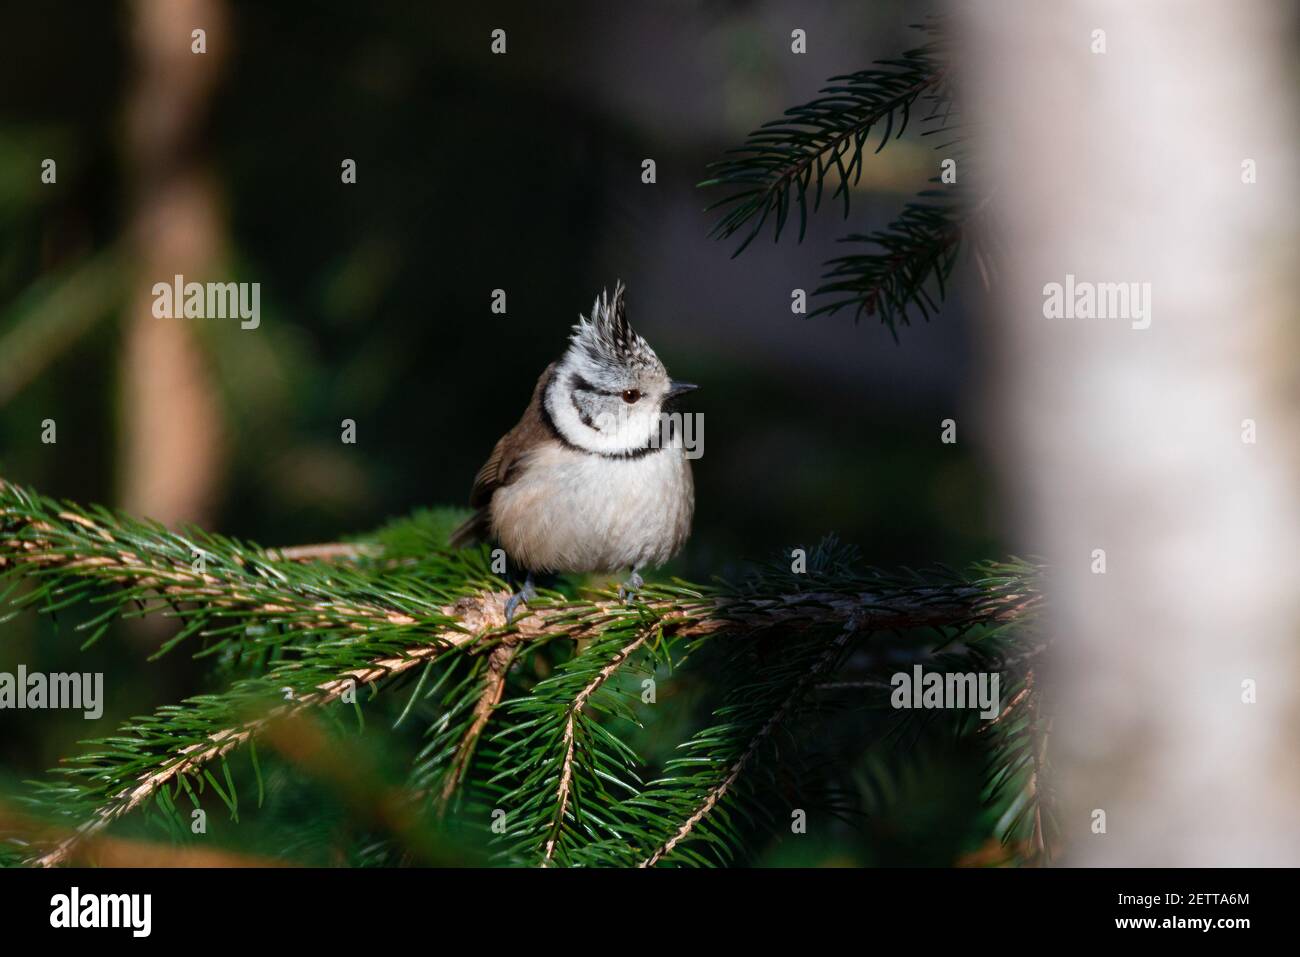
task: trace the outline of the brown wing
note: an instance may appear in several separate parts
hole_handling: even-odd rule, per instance
[[[456,547],[487,539],[490,529],[490,509],[492,497],[497,489],[517,479],[526,454],[539,442],[551,437],[541,415],[542,394],[556,364],[551,363],[539,378],[528,406],[519,423],[497,442],[490,456],[476,475],[468,502],[477,512],[451,535],[451,544]]]

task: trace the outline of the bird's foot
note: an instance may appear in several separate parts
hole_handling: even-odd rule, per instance
[[[505,614],[507,626],[511,624],[519,604],[528,602],[537,597],[537,593],[532,577],[529,576],[519,591],[510,596],[505,605]]]
[[[636,569],[633,569],[627,581],[619,585],[618,594],[621,601],[627,602],[638,593],[645,583]]]

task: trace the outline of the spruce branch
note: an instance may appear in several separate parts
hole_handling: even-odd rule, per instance
[[[209,786],[237,816],[238,800],[228,760],[283,722],[348,701],[347,691],[369,686],[372,697],[420,675],[398,725],[412,713],[427,717],[434,735],[415,765],[408,796],[429,795],[439,812],[469,783],[481,794],[495,791],[513,818],[502,851],[514,863],[606,864],[675,861],[706,863],[693,847],[703,840],[727,858],[740,836],[728,822],[754,800],[747,779],[773,771],[757,758],[803,714],[810,693],[829,681],[849,637],[919,629],[977,644],[1030,617],[1040,602],[1034,567],[1021,562],[980,566],[973,575],[863,572],[855,554],[830,542],[814,551],[807,575],[776,566],[733,585],[649,584],[631,604],[604,593],[580,600],[551,593],[508,626],[503,613],[508,592],[487,569],[486,551],[449,552],[445,535],[458,516],[424,512],[344,548],[315,549],[314,555],[267,549],[195,530],[177,532],[111,512],[52,501],[0,482],[0,589],[16,607],[52,612],[78,604],[99,608],[77,628],[99,633],[117,616],[152,612],[177,620],[181,630],[161,650],[190,639],[198,656],[224,655],[237,669],[228,687],[128,721],[113,737],[92,741],[57,772],[63,780],[38,786],[31,804],[74,827],[54,844],[31,852],[45,866],[70,861],[112,823],[148,805],[174,816],[174,798]],[[714,647],[730,648],[729,691],[711,726],[695,734],[664,776],[644,784],[645,761],[624,741],[621,729],[640,725],[630,672],[683,667],[691,656]],[[537,681],[513,666],[558,644],[575,651]],[[756,663],[753,650],[775,641],[775,654]]]
[[[381,553],[379,548],[361,543],[351,543],[342,542],[282,547],[267,550],[268,557],[278,561],[325,561],[356,560],[369,557],[374,557]]]
[[[205,740],[184,746],[163,757],[158,768],[142,775],[96,809],[92,817],[50,851],[35,860],[37,866],[48,867],[63,863],[80,842],[93,836],[115,820],[138,808],[156,796],[162,788],[182,777],[200,772],[205,765],[225,757],[274,725],[307,710],[339,701],[346,693],[362,686],[393,678],[456,646],[473,640],[470,634],[458,633],[434,644],[405,651],[401,656],[377,661],[365,668],[354,669],[320,685],[309,693],[293,696],[293,702],[272,707],[261,715],[236,726],[221,728],[209,734]],[[111,774],[107,767],[96,767],[96,778]],[[274,674],[266,684],[274,685],[280,676]],[[160,712],[158,717],[165,720],[170,712]]]
[[[493,647],[489,653],[482,686],[472,712],[472,719],[459,742],[451,767],[445,776],[439,798],[439,813],[444,815],[468,769],[479,740],[501,700],[505,691],[508,672],[519,651],[519,645],[516,640],[508,639]]]
[[[669,774],[632,800],[650,821],[678,822],[672,830],[661,831],[653,850],[639,864],[652,867],[669,859],[698,866],[728,860],[732,849],[743,841],[739,820],[768,815],[767,796],[782,789],[775,776],[783,760],[759,761],[765,748],[774,748],[777,732],[793,733],[794,722],[814,704],[813,693],[823,689],[853,637],[889,631],[878,611],[868,603],[842,620],[838,633],[815,632],[780,641],[767,660],[738,669],[743,678],[715,715],[715,725],[700,732],[684,747],[688,755],[669,764]],[[988,603],[967,592],[972,602],[969,615],[937,617],[929,622],[939,641],[929,657],[950,667],[959,656],[986,670],[1005,657],[1004,646],[1020,646],[1009,641],[1007,629],[1013,620],[1019,629],[1033,619],[1041,598],[1018,577],[1024,566],[987,565],[973,583],[953,582],[947,587],[984,589]],[[916,599],[944,604],[953,596],[946,588],[918,582]],[[838,574],[834,552],[830,548],[815,555],[824,573]],[[894,586],[908,590],[905,580],[895,579]],[[948,650],[958,643],[963,643],[960,652]],[[903,629],[919,622],[912,617]],[[757,773],[760,781],[744,781]],[[713,861],[702,851],[712,850]]]
[[[728,151],[727,158],[709,165],[712,175],[698,185],[732,187],[734,191],[708,209],[727,209],[711,230],[714,237],[725,239],[743,231],[744,238],[732,256],[738,255],[759,235],[770,216],[774,221],[774,241],[779,239],[789,217],[792,202],[798,204],[799,242],[805,237],[809,209],[818,211],[829,179],[833,198],[841,199],[845,218],[850,212],[850,189],[859,181],[872,130],[884,124],[875,152],[903,134],[918,100],[926,98],[930,104],[927,120],[948,115],[951,100],[945,46],[934,23],[924,27],[933,38],[922,47],[905,52],[900,58],[876,61],[879,68],[833,77],[817,99],[786,110],[783,118],[765,124],[750,134],[742,146]]]
[[[205,848],[179,848],[155,842],[87,835],[85,839],[74,840],[67,862],[98,867],[278,867],[284,863],[273,858]],[[57,845],[76,836],[64,828],[52,827],[0,802],[0,832],[19,833],[31,836],[33,844]]]
[[[1047,778],[1050,773],[1047,751],[1052,719],[1042,714],[1041,693],[1035,684],[1035,672],[1029,668],[1015,688],[1003,710],[978,733],[992,737],[985,780],[985,800],[990,806],[1002,801],[1007,806],[998,824],[998,834],[1003,844],[1023,844],[1031,848],[1031,862],[1049,862],[1059,834],[1051,814]]]
[[[632,641],[621,647],[606,665],[602,667],[580,691],[566,710],[561,746],[564,753],[561,767],[554,813],[544,852],[544,863],[551,863],[569,805],[572,790],[577,740],[578,722],[590,700],[632,655],[642,647],[650,636],[650,630],[642,630]]]
[[[309,633],[341,629],[395,635],[448,620],[432,590],[420,594],[382,589],[360,572],[324,566],[294,566],[292,572],[270,552],[201,531],[173,532],[159,525],[45,499],[0,481],[0,584],[15,581],[19,572],[35,586],[12,603],[19,608],[40,604],[41,611],[53,611],[82,599],[109,605],[109,610],[80,627],[95,629],[87,644],[97,639],[117,615],[129,615],[132,602],[144,605],[139,614],[168,609],[188,625],[166,648],[220,621],[257,620]]]
[[[907,204],[902,214],[886,228],[867,234],[852,234],[839,241],[879,248],[831,259],[815,295],[830,297],[809,315],[832,315],[843,309],[853,309],[855,325],[863,316],[879,316],[897,342],[897,324],[909,324],[909,312],[915,308],[927,322],[946,295],[946,287],[956,261],[963,235],[964,217],[951,195],[928,189],[919,196],[932,202]],[[935,293],[932,297],[927,287],[932,285]]]
[[[643,868],[653,867],[673,852],[676,847],[690,836],[705,819],[734,788],[748,765],[754,760],[760,749],[792,714],[821,676],[831,669],[844,653],[847,643],[859,630],[859,624],[852,618],[841,631],[813,661],[811,666],[798,680],[794,687],[749,739],[741,753],[727,769],[724,777],[704,793],[703,798],[668,839],[638,865]]]
[[[875,151],[902,135],[919,100],[929,105],[921,120],[925,136],[962,167],[962,188],[937,176],[930,179],[938,187],[922,190],[887,227],[845,235],[840,241],[863,246],[862,251],[830,259],[814,295],[825,300],[809,315],[829,315],[852,309],[855,324],[864,316],[879,317],[897,342],[899,325],[908,325],[914,311],[927,321],[943,299],[961,247],[971,238],[973,256],[987,286],[996,271],[996,257],[963,185],[976,180],[960,145],[969,133],[954,119],[956,97],[943,17],[915,25],[929,36],[928,42],[897,59],[878,61],[878,68],[834,78],[819,98],[786,111],[785,118],[761,126],[739,147],[708,168],[715,174],[697,185],[704,187],[731,187],[734,191],[708,209],[726,208],[710,234],[724,239],[740,233],[745,237],[732,256],[739,255],[759,234],[770,217],[775,223],[773,239],[778,242],[794,202],[799,210],[798,242],[804,240],[809,210],[818,211],[828,179],[849,217],[851,188],[859,182],[874,127],[885,124]]]

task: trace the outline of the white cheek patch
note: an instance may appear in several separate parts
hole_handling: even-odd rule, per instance
[[[619,453],[646,447],[656,433],[658,417],[650,413],[647,406],[640,408],[628,406],[616,413],[603,412],[591,419],[591,426],[584,422],[578,409],[562,397],[554,397],[548,403],[548,408],[557,429],[565,440],[577,447],[594,452]]]
[[[635,403],[624,402],[616,390],[627,380],[611,383],[602,369],[586,366],[569,358],[556,371],[543,399],[546,410],[560,435],[566,442],[585,451],[610,454],[622,454],[658,445],[659,417],[657,411],[659,403],[652,395],[644,395]],[[602,395],[603,390],[614,394]]]
[[[619,448],[628,449],[646,447],[656,430],[657,417],[648,412],[648,403],[643,401],[635,404],[626,404],[616,413],[604,412],[596,418],[595,425],[600,434],[614,440]]]

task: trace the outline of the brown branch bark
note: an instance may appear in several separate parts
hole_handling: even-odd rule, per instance
[[[360,558],[377,556],[381,552],[378,548],[360,543],[324,543],[318,544],[291,546],[267,550],[268,558],[280,561],[324,561],[355,560]]]

